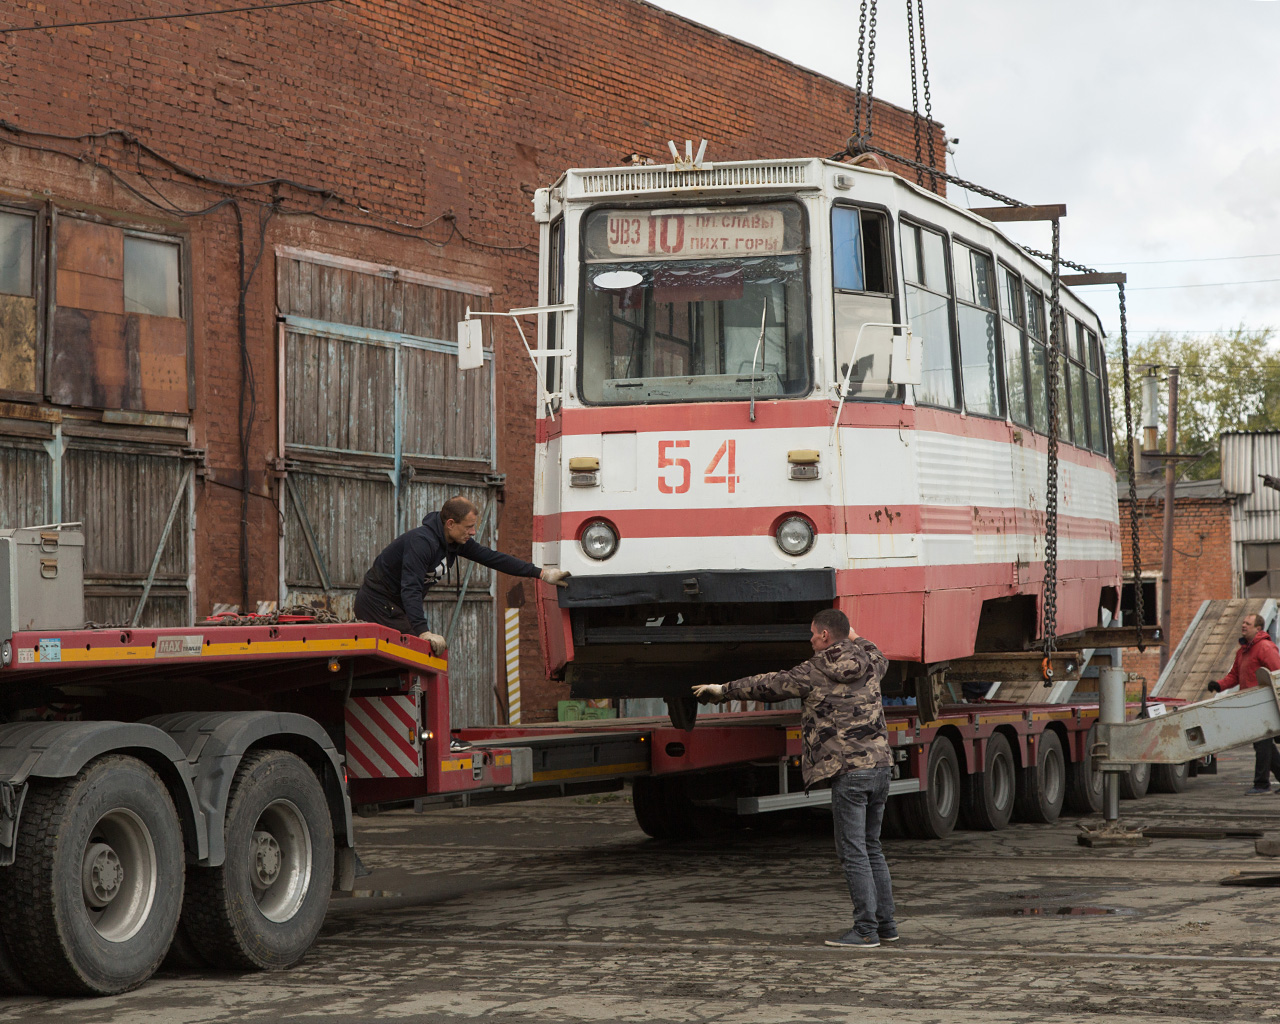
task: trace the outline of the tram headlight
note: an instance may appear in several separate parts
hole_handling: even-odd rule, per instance
[[[582,549],[588,557],[598,560],[604,560],[612,556],[617,549],[619,540],[617,533],[611,525],[602,520],[595,520],[586,526],[581,535],[580,542]]]
[[[786,519],[778,526],[775,537],[780,548],[789,555],[797,556],[806,553],[813,546],[815,539],[815,533],[811,524],[805,519],[799,516],[791,516]]]

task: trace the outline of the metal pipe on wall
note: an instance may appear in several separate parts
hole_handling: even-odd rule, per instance
[[[1165,482],[1160,624],[1163,636],[1167,638],[1172,637],[1171,624],[1173,559],[1173,531],[1175,506],[1176,462],[1171,458],[1165,466]],[[1169,370],[1169,400],[1167,426],[1166,450],[1171,457],[1176,451],[1179,367],[1171,366]],[[1160,647],[1160,667],[1162,671],[1168,662],[1170,646],[1166,644]]]

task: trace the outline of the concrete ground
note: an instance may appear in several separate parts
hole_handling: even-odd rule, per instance
[[[356,896],[334,900],[321,940],[298,968],[276,974],[163,973],[137,992],[100,1000],[0,999],[0,1021],[117,1024],[274,1021],[521,1022],[811,1022],[1056,1024],[1106,1020],[1133,1024],[1280,1019],[1280,891],[1219,885],[1237,872],[1280,871],[1280,862],[1256,857],[1253,839],[1159,840],[1139,850],[1088,850],[1076,844],[1077,820],[1065,818],[1052,826],[1017,825],[998,833],[957,832],[942,842],[893,841],[886,844],[898,900],[901,942],[872,951],[837,950],[821,945],[847,928],[851,912],[832,848],[830,818],[819,815],[734,834],[721,841],[664,848],[639,832],[624,795],[384,815],[360,822],[362,857],[374,871]],[[1280,837],[1280,795],[1248,796],[1253,750],[1246,748],[1222,759],[1222,774],[1193,780],[1188,792],[1121,804],[1129,822],[1257,827]]]

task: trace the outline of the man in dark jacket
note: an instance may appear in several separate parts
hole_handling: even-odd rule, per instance
[[[855,917],[854,927],[826,945],[867,950],[898,938],[891,881],[879,838],[893,765],[879,686],[889,662],[873,643],[854,634],[843,611],[826,608],[815,615],[811,624],[811,644],[815,656],[790,670],[747,677],[726,683],[694,686],[694,694],[702,701],[753,700],[770,702],[798,698],[803,702],[802,721],[803,750],[802,769],[806,788],[830,778],[837,850],[851,895]]]
[[[1246,689],[1256,686],[1258,668],[1265,668],[1272,671],[1280,670],[1280,652],[1266,631],[1261,616],[1250,613],[1242,622],[1240,644],[1231,669],[1223,679],[1209,682],[1206,689],[1216,693],[1236,686]],[[1271,737],[1255,742],[1255,775],[1250,794],[1270,793],[1270,777],[1272,773],[1280,781],[1280,753]]]
[[[478,513],[474,504],[464,497],[454,497],[445,502],[440,512],[428,513],[420,526],[400,535],[379,554],[366,574],[354,603],[354,611],[358,619],[382,624],[429,641],[435,653],[443,653],[445,638],[430,631],[423,611],[423,594],[426,589],[443,579],[458,557],[466,558],[509,575],[540,578],[551,585],[564,586],[569,573],[563,570],[545,569],[482,545],[474,540],[477,529]]]

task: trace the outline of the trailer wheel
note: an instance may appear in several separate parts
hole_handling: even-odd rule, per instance
[[[50,994],[105,995],[127,991],[145,982],[162,963],[175,933],[183,894],[184,849],[180,823],[166,787],[153,770],[136,758],[114,755],[95,760],[75,777],[31,783],[21,822],[14,865],[5,871],[6,937],[14,960],[22,965],[22,976],[33,989]]]
[[[1179,793],[1185,791],[1189,785],[1190,767],[1188,763],[1179,764],[1161,764],[1152,766],[1152,770],[1149,789],[1153,792],[1168,793]]]
[[[1060,739],[1054,731],[1047,729],[1037,738],[1035,763],[1019,771],[1018,794],[1015,800],[1015,814],[1019,820],[1036,823],[1051,823],[1059,817],[1065,796],[1065,763]]]
[[[1119,795],[1121,799],[1130,800],[1141,799],[1148,791],[1152,776],[1152,765],[1148,763],[1139,763],[1133,765],[1128,772],[1119,774]]]
[[[985,744],[983,771],[967,775],[963,785],[962,815],[967,828],[984,830],[1000,830],[1007,826],[1012,815],[1016,793],[1016,765],[1010,743],[1003,734],[997,732],[992,734]]]
[[[313,771],[296,755],[283,751],[261,751],[243,757],[233,783],[225,827],[226,860],[217,868],[189,867],[187,899],[182,912],[185,925],[198,951],[214,966],[232,969],[283,969],[298,963],[319,933],[329,902],[334,862],[333,826],[323,790]]]
[[[1064,801],[1064,809],[1079,814],[1095,814],[1101,812],[1103,804],[1103,773],[1093,769],[1091,752],[1096,739],[1097,728],[1095,724],[1088,731],[1085,744],[1085,755],[1082,759],[1066,764],[1066,791]]]
[[[908,836],[919,839],[942,839],[953,831],[959,814],[961,799],[960,773],[955,748],[947,738],[937,737],[930,746],[926,775],[927,788],[922,792],[904,796],[902,808],[903,823]]]

